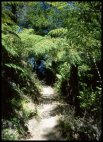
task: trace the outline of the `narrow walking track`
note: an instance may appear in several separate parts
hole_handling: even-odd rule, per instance
[[[38,118],[40,119],[36,119],[35,117],[29,120],[28,124],[28,128],[31,135],[31,137],[26,140],[62,140],[64,139],[60,136],[60,132],[58,132],[55,128],[58,124],[58,120],[60,119],[61,115],[60,113],[59,115],[54,113],[54,114],[51,113],[57,107],[59,103],[57,99],[57,96],[54,91],[52,87],[48,86],[44,86],[42,92],[40,93],[44,94],[42,96],[41,103],[37,106],[37,110],[40,117]]]

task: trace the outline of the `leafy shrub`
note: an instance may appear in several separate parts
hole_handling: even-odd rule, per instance
[[[73,140],[83,141],[81,140],[85,141],[96,140],[100,140],[101,136],[101,127],[99,123],[101,122],[99,122],[95,123],[93,118],[89,117],[87,118],[85,113],[83,117],[78,117],[80,116],[76,117],[75,114],[75,112],[73,108],[71,109],[67,110],[69,111],[64,111],[64,117],[62,117],[62,118],[59,123],[60,123],[61,128],[60,130],[62,134],[62,136],[66,138],[66,140],[73,141],[71,140],[75,141]]]
[[[21,138],[19,137],[25,136],[28,131],[28,129],[26,125],[27,121],[30,117],[38,115],[36,114],[38,113],[31,111],[30,113],[28,109],[26,112],[26,107],[23,111],[22,104],[23,99],[24,101],[24,96],[27,96],[31,98],[34,102],[38,102],[38,99],[40,95],[40,83],[37,78],[36,75],[33,75],[31,69],[28,65],[28,64],[23,65],[23,61],[26,62],[26,55],[22,56],[22,50],[20,49],[24,49],[20,46],[24,46],[20,38],[14,31],[16,31],[15,28],[13,32],[11,27],[10,29],[11,31],[7,32],[4,32],[2,35],[2,80],[2,113],[3,123],[4,123],[8,120],[9,120],[9,124],[11,123],[12,126],[6,125],[2,127],[2,139],[5,140],[17,140]],[[20,112],[19,112],[21,109],[22,113],[22,116]],[[5,88],[6,86],[6,90]],[[26,91],[25,89],[26,87]]]

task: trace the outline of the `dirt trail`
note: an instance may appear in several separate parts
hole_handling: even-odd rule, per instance
[[[40,117],[38,118],[40,119],[33,118],[28,121],[28,128],[31,135],[32,136],[28,139],[26,140],[62,140],[61,135],[60,137],[60,132],[56,129],[54,128],[58,125],[58,121],[61,116],[61,114],[59,114],[59,115],[55,113],[55,109],[58,105],[59,103],[57,99],[57,96],[54,91],[52,87],[48,86],[44,86],[42,92],[40,93],[44,94],[42,96],[41,103],[37,106],[37,110]],[[52,115],[51,111],[52,112],[54,111],[54,112]]]

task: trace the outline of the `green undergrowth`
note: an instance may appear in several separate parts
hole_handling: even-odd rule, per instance
[[[23,50],[21,50],[24,45],[21,40],[19,36],[13,31],[12,27],[7,26],[11,29],[8,33],[4,26],[2,28],[3,31],[2,36],[2,74],[1,72],[2,78],[2,140],[17,140],[27,136],[29,135],[27,123],[30,118],[34,117],[38,117],[38,113],[35,105],[39,103],[39,97],[42,95],[40,94],[41,88],[41,83],[38,79],[36,74],[32,72],[31,67],[27,62],[27,58],[25,53],[23,57],[22,54]]]
[[[86,111],[84,111],[84,115],[82,116],[76,116],[75,114],[75,110],[74,106],[71,106],[67,104],[64,105],[59,105],[55,108],[51,114],[52,115],[57,114],[59,114],[57,115],[62,114],[59,120],[57,125],[56,125],[54,129],[59,132],[64,140],[75,141],[92,141],[97,140],[97,141],[101,140],[101,123],[100,121],[96,123],[96,121],[94,121],[94,118],[90,116],[87,116]]]

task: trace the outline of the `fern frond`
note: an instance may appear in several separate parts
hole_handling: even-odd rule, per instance
[[[10,68],[14,68],[13,69],[21,71],[23,74],[25,72],[24,68],[21,67],[15,64],[9,63],[8,63],[4,64],[4,65]]]
[[[58,28],[60,29],[55,29],[50,31],[48,34],[49,35],[52,37],[65,37],[63,36],[67,35],[68,31],[66,28]]]

